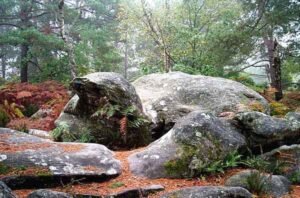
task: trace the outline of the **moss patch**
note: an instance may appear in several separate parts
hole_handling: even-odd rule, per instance
[[[271,111],[271,115],[274,116],[284,117],[290,110],[289,108],[282,103],[278,102],[271,102],[270,105]]]

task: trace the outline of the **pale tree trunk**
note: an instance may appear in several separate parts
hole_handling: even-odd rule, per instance
[[[170,58],[168,54],[167,48],[164,48],[164,66],[165,72],[170,72],[171,70]]]
[[[166,72],[170,72],[171,70],[171,61],[174,62],[174,61],[171,56],[168,48],[169,48],[165,39],[165,33],[161,28],[159,23],[152,18],[152,14],[150,10],[149,12],[146,7],[146,0],[141,0],[142,7],[144,15],[144,17],[142,21],[149,29],[150,33],[150,35],[153,39],[155,43],[159,46],[161,50],[161,54],[163,58],[164,63],[163,68]],[[167,13],[169,13],[169,1],[165,0],[166,12]],[[166,18],[167,23],[166,23],[162,25],[167,25],[169,26],[168,22],[169,14],[164,15],[168,18]]]
[[[283,94],[281,78],[281,61],[279,53],[279,48],[278,50],[279,45],[277,41],[277,40],[272,37],[265,37],[264,40],[264,45],[266,46],[269,63],[266,67],[266,72],[270,81],[272,88],[274,88],[276,89],[275,94],[275,100],[278,101],[282,99],[283,98]]]
[[[124,76],[126,80],[128,76],[128,74],[127,76],[128,72],[128,40],[127,36],[128,38],[128,33],[126,32],[125,46],[125,50],[124,63]]]
[[[64,0],[59,0],[59,1],[58,10],[59,8],[58,20],[60,27],[60,33],[61,37],[64,42],[66,51],[68,55],[69,66],[70,70],[71,77],[74,78],[77,76],[77,72],[75,59],[74,52],[74,47],[71,40],[70,42],[65,32],[65,28],[64,11]]]
[[[165,40],[164,42],[163,40],[164,46],[164,64],[165,70],[166,72],[170,72],[171,70],[171,64],[169,55],[168,51],[168,47]],[[170,23],[169,25],[169,15],[170,9],[169,0],[165,0],[165,8],[166,10],[165,15],[166,23],[166,27],[169,27]]]

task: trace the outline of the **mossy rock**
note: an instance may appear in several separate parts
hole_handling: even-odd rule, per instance
[[[68,124],[68,130],[63,129],[58,140],[62,141],[74,141],[98,143],[105,145],[112,149],[124,149],[133,148],[146,145],[150,142],[151,138],[149,127],[150,122],[143,113],[141,102],[139,97],[136,93],[134,87],[120,75],[115,73],[95,73],[79,78],[74,79],[71,84],[71,88],[76,94],[68,103],[64,109],[64,111],[56,121],[55,123],[58,128],[63,123]],[[59,131],[59,128],[55,131]]]

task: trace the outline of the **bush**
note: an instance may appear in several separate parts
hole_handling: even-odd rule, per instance
[[[200,75],[215,76],[219,76],[221,75],[218,69],[214,67],[209,65],[203,65],[200,67],[192,67],[187,65],[181,64],[175,64],[173,68],[174,71],[179,71],[190,74],[197,75],[202,74]]]
[[[274,116],[282,116],[282,117],[286,115],[290,110],[289,108],[282,103],[278,102],[272,102],[270,103],[271,115]]]
[[[248,189],[250,192],[255,194],[259,196],[260,197],[264,195],[266,195],[267,187],[265,179],[266,179],[262,172],[256,171],[252,171],[250,175],[246,178],[246,181]]]
[[[0,127],[6,127],[7,123],[11,120],[10,119],[6,112],[0,108]]]
[[[37,105],[33,104],[30,104],[26,106],[22,112],[23,112],[24,116],[29,117],[30,117],[39,110],[39,107]]]
[[[0,175],[4,175],[10,172],[11,170],[12,169],[8,166],[0,162]]]
[[[254,80],[248,75],[246,74],[236,74],[238,75],[234,75],[230,77],[229,78],[229,79],[239,82],[247,86],[254,86],[255,84]]]
[[[192,161],[197,154],[197,150],[195,147],[191,146],[184,146],[183,149],[182,156],[178,159],[169,161],[164,164],[165,169],[168,175],[172,177],[192,177],[199,176],[205,174],[209,174],[224,173],[225,169],[237,167],[240,164],[242,155],[239,155],[237,151],[234,151],[225,156],[226,157],[222,160],[217,160],[210,163],[203,163],[199,166],[192,170],[191,169],[190,165]]]
[[[300,181],[300,170],[298,170],[294,172],[289,175],[289,180],[294,184],[298,184]]]

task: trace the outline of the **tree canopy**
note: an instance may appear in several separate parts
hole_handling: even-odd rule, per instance
[[[122,73],[128,78],[131,69],[140,73],[167,72],[176,70],[194,74],[229,77],[237,74],[250,67],[264,67],[271,86],[281,89],[282,85],[279,81],[288,81],[299,71],[300,17],[300,5],[298,1],[290,0],[256,0],[252,1],[244,0],[162,0],[61,0],[1,0],[0,7],[0,55],[2,67],[2,77],[6,79],[36,82],[51,79],[62,81],[67,81],[74,77],[97,71],[112,71]],[[277,74],[280,69],[279,77]]]

